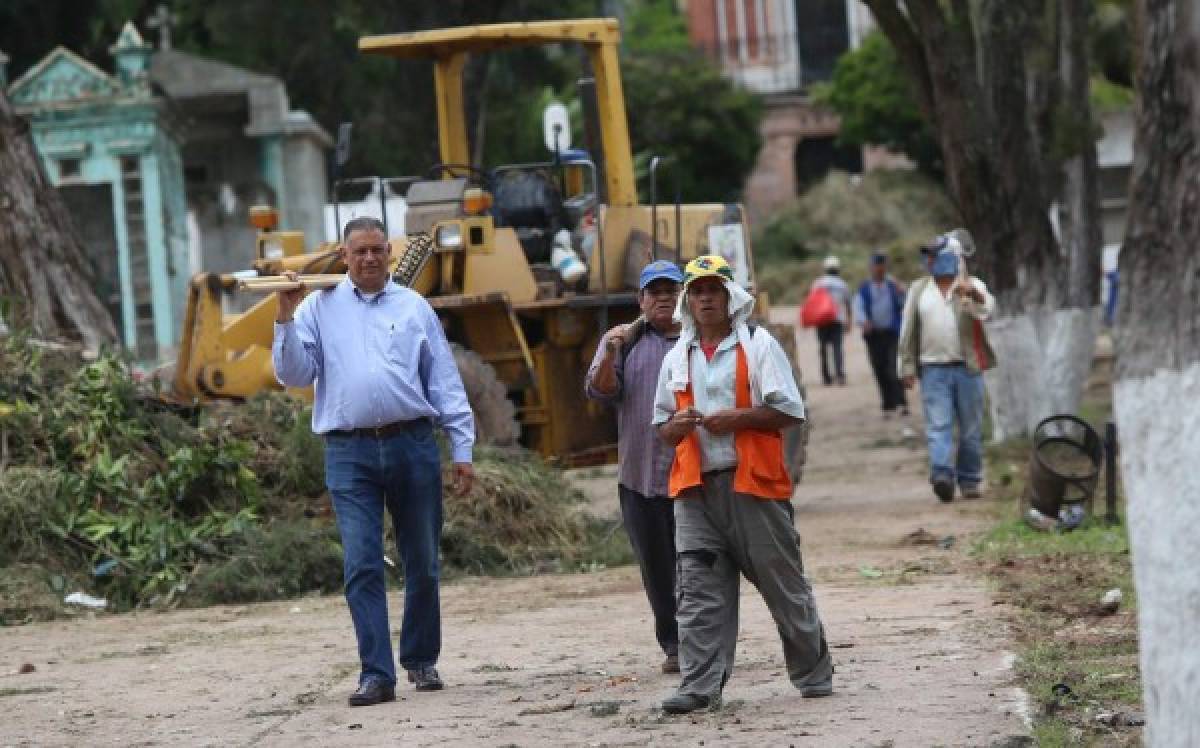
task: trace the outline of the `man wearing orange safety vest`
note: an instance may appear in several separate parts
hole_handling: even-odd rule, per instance
[[[738,586],[742,573],[758,589],[773,617],[781,637],[789,678],[805,698],[832,694],[832,663],[812,592],[804,573],[791,502],[793,484],[786,470],[781,429],[801,424],[806,413],[785,352],[765,329],[746,324],[755,300],[733,280],[732,268],[718,255],[694,258],[685,269],[684,290],[675,313],[682,326],[679,340],[665,358],[659,377],[653,421],[661,438],[676,447],[668,489],[675,501],[676,547],[679,558],[679,598],[677,614],[682,682],[677,692],[663,702],[663,710],[673,715],[717,707],[733,666],[738,624]]]

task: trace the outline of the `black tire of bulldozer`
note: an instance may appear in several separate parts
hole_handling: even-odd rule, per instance
[[[806,409],[806,419],[802,424],[784,430],[784,453],[786,465],[793,480],[797,484],[801,482],[807,458],[807,447],[812,426],[812,411],[809,403],[801,371],[797,363],[794,326],[782,324],[771,324],[766,326],[768,330],[784,350],[791,364],[793,375]]]
[[[506,389],[493,367],[482,359],[479,354],[456,343],[451,343],[451,348],[474,416],[476,443],[498,446],[515,446],[518,442],[520,431],[514,403],[508,398]]]

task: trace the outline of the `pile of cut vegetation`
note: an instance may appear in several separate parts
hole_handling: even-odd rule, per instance
[[[756,236],[754,246],[758,281],[776,303],[797,303],[802,300],[812,280],[822,272],[822,260],[830,254],[839,257],[843,276],[854,286],[866,276],[869,257],[877,248],[889,252],[894,276],[907,280],[920,274],[918,247],[931,237],[959,225],[959,217],[941,185],[915,170],[877,170],[858,177],[833,171],[819,183],[772,215]]]
[[[565,479],[561,472],[525,450],[483,447],[476,450],[475,481],[470,491],[461,497],[446,490],[442,553],[444,561],[449,567],[475,573],[506,572],[523,573],[546,568],[557,569],[583,563],[594,539],[590,537],[591,527],[579,510],[584,496]]]
[[[107,599],[109,609],[256,601],[341,589],[341,549],[324,487],[322,445],[309,429],[310,411],[304,404],[276,392],[241,403],[189,408],[167,406],[118,355],[107,354],[89,362],[12,337],[0,342],[0,580],[0,624],[50,618],[62,611],[62,597],[76,591]],[[449,571],[507,574],[586,566],[602,532],[578,511],[579,497],[557,471],[526,451],[482,452],[477,457],[478,484],[466,498],[447,496],[444,559]]]

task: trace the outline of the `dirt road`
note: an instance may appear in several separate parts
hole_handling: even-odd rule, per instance
[[[355,685],[357,668],[349,616],[340,597],[170,613],[105,616],[0,630],[0,745],[479,745],[980,746],[1021,745],[1023,697],[1011,684],[1004,629],[982,581],[966,573],[963,561],[970,534],[988,522],[983,501],[940,506],[927,490],[922,443],[901,437],[901,422],[882,420],[860,340],[848,339],[849,387],[826,388],[817,383],[812,335],[802,335],[800,350],[816,424],[808,469],[795,501],[798,528],[836,661],[835,696],[802,701],[786,681],[777,634],[755,591],[744,584],[738,664],[719,713],[667,718],[655,707],[676,682],[662,673],[644,598],[634,569],[507,580],[471,578],[444,587],[444,693],[420,694],[404,688],[395,704],[350,710],[344,700]],[[617,511],[610,478],[588,479],[597,511]],[[23,662],[35,665],[34,673],[14,674]],[[401,596],[392,594],[392,611],[398,614]]]

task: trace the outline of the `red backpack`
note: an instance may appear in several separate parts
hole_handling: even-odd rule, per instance
[[[838,318],[837,305],[829,291],[824,286],[819,286],[811,291],[800,310],[800,322],[803,327],[820,327],[836,322]]]

